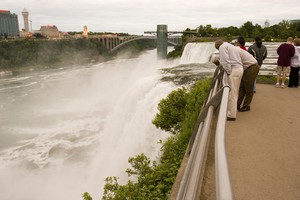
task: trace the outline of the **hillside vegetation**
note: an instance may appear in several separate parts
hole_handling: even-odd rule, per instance
[[[235,39],[240,36],[244,37],[247,42],[254,42],[254,38],[257,36],[261,37],[263,41],[268,42],[285,42],[288,37],[299,38],[300,36],[300,23],[292,23],[288,20],[283,20],[277,24],[267,27],[263,27],[257,24],[254,24],[250,21],[245,22],[242,26],[238,27],[233,26],[218,28],[216,28],[209,24],[207,25],[201,25],[194,29],[187,28],[182,37],[183,42],[181,46],[177,46],[174,51],[173,51],[168,54],[168,58],[176,58],[181,56],[185,45],[190,42],[213,42],[217,39],[222,39],[225,41],[229,42]]]
[[[111,59],[119,53],[125,51],[129,51],[129,56],[134,56],[146,49],[156,48],[155,42],[146,40],[134,41],[124,46],[119,52],[112,54],[103,46],[101,42],[91,39],[74,39],[52,40],[26,39],[22,40],[0,41],[0,70],[7,69],[15,69],[29,66],[34,68],[47,67],[66,65],[71,65],[105,61]]]

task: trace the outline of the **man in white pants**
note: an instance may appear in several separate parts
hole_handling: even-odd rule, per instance
[[[227,112],[227,120],[230,121],[234,121],[236,120],[237,110],[237,103],[241,79],[243,75],[243,69],[242,62],[240,54],[239,49],[233,45],[228,43],[221,40],[217,40],[215,43],[215,48],[219,50],[220,62],[220,63],[227,74],[228,75],[229,85],[231,89],[229,95],[228,107]]]

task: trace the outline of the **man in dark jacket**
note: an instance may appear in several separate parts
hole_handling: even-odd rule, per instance
[[[255,36],[255,43],[248,48],[248,51],[257,61],[260,69],[263,62],[263,61],[267,56],[267,50],[266,46],[263,45],[262,42],[261,38],[257,36],[256,38]],[[256,92],[256,80],[254,83],[254,92]]]
[[[291,61],[291,57],[293,57],[295,53],[295,49],[293,45],[292,46],[293,40],[292,36],[287,39],[287,42],[280,45],[277,49],[277,53],[279,56],[277,62],[278,66],[277,67],[277,80],[276,87],[279,87],[280,83],[279,84],[281,72],[282,74],[282,78],[281,87],[284,88],[285,86],[284,82],[285,84],[286,75],[290,67]]]

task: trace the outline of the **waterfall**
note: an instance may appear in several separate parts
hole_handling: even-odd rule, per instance
[[[126,168],[129,167],[128,158],[144,153],[153,160],[159,158],[161,145],[158,141],[163,140],[170,135],[152,125],[152,120],[157,112],[157,105],[161,99],[166,97],[174,88],[174,84],[160,81],[161,75],[160,69],[166,66],[168,62],[156,60],[156,50],[151,50],[135,59],[119,59],[89,66],[70,67],[21,74],[15,77],[11,76],[0,78],[0,125],[0,200],[63,200],[67,199],[80,200],[82,192],[89,192],[96,199],[100,199],[103,191],[104,179],[109,176],[118,176],[123,183],[127,181]]]
[[[216,50],[213,43],[189,43],[185,46],[180,62],[180,64],[199,63],[205,63],[209,62],[209,58],[211,54],[215,52]]]
[[[208,63],[209,55],[215,51],[213,43],[188,43],[185,48],[181,60],[171,64],[166,61],[156,60],[156,51],[149,51],[135,59],[119,59],[89,66],[82,66],[41,71],[0,78],[0,125],[0,199],[7,200],[53,200],[62,200],[67,199],[80,200],[82,193],[87,191],[96,199],[100,199],[103,191],[104,179],[109,176],[119,176],[121,185],[127,181],[126,168],[129,167],[128,158],[144,152],[153,161],[160,156],[161,145],[157,142],[166,138],[170,135],[157,128],[151,123],[157,111],[157,105],[161,99],[166,97],[170,92],[176,88],[172,83],[160,81],[162,75],[159,69],[166,68],[173,68],[173,64]],[[203,74],[211,74],[214,69],[207,64],[203,66],[195,65],[188,73]],[[187,65],[182,67],[188,69]]]

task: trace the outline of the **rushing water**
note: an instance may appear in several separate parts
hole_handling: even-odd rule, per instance
[[[205,63],[209,62],[209,55],[210,55],[216,51],[215,46],[214,48],[214,43],[190,43],[186,44],[182,57],[181,56],[180,64],[199,63]]]
[[[0,200],[50,200],[81,199],[81,194],[86,191],[90,192],[95,199],[101,195],[105,177],[110,176],[118,176],[125,179],[125,171],[128,166],[127,159],[140,153],[144,153],[154,159],[158,156],[160,146],[157,142],[161,139],[166,138],[168,134],[156,129],[151,122],[157,111],[157,103],[175,88],[172,84],[160,81],[161,75],[159,68],[168,65],[162,61],[156,61],[156,51],[151,51],[137,59],[117,60],[87,67],[83,66],[71,68],[65,68],[21,74],[17,76],[10,75],[1,77],[0,84],[0,194]]]
[[[160,81],[162,77],[161,68],[171,67],[182,61],[178,60],[171,64],[161,60],[156,60],[156,51],[150,51],[135,59],[121,59],[94,65],[63,68],[14,75],[10,74],[0,74],[0,200],[63,200],[68,199],[79,200],[83,192],[87,191],[96,199],[100,199],[103,191],[104,179],[108,176],[119,176],[121,184],[128,180],[125,171],[129,166],[127,158],[144,153],[152,159],[158,159],[160,146],[158,141],[167,138],[168,134],[156,128],[151,122],[157,112],[157,105],[159,101],[176,88],[172,83]],[[199,54],[209,58],[211,50],[198,51],[200,47],[193,47]],[[196,63],[198,58],[194,58],[183,56],[184,63]],[[192,48],[187,49],[191,52]]]

